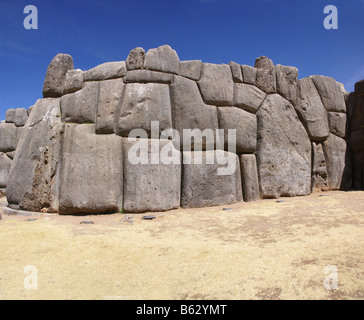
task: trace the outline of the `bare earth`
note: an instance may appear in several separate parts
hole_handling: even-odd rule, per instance
[[[271,200],[263,200],[253,203],[241,203],[228,206],[199,209],[181,209],[165,213],[156,213],[157,219],[150,221],[141,220],[143,215],[125,215],[121,214],[73,217],[42,214],[31,217],[3,215],[0,226],[0,299],[21,299],[202,299],[364,299],[364,192],[328,192],[297,198],[283,198],[281,203]],[[36,267],[38,280],[36,289],[25,289],[23,280],[31,273],[23,273],[28,265]],[[326,289],[324,285],[325,278],[336,274],[324,272],[327,266],[337,267],[337,289]],[[79,224],[85,220],[92,220],[95,224]],[[224,211],[223,207],[234,209]],[[30,218],[38,220],[26,221]]]

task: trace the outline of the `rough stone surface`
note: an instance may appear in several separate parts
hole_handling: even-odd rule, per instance
[[[295,106],[297,102],[297,97],[298,75],[298,69],[294,67],[287,66],[283,66],[278,64],[276,68],[277,93],[281,94],[281,95],[293,105]]]
[[[114,79],[110,80],[107,80],[100,82],[99,94],[98,99],[97,109],[96,126],[96,134],[110,134],[114,133],[116,115],[121,106],[124,89],[124,84],[122,79]]]
[[[233,61],[232,61],[229,63],[231,70],[234,82],[243,83],[243,76],[242,72],[241,67],[240,65]]]
[[[75,92],[82,89],[83,85],[83,71],[80,69],[73,69],[75,70],[71,70],[67,71],[65,78],[64,85],[64,94],[71,93]]]
[[[8,152],[13,151],[16,149],[18,140],[18,131],[16,126],[12,123],[0,123],[0,152]]]
[[[364,79],[360,81],[359,80],[356,84],[355,82],[355,92],[358,93],[364,93]]]
[[[361,129],[364,129],[364,95],[359,94],[355,93],[350,93],[347,102],[347,107],[348,127],[349,131],[353,131]]]
[[[171,105],[168,85],[164,84],[148,83],[146,84],[132,83],[125,85],[125,89],[121,106],[118,116],[115,130],[116,134],[124,137],[128,137],[130,132],[134,129],[142,129],[147,133],[149,138],[151,137],[151,121],[159,121],[159,132],[172,128],[171,109]]]
[[[172,110],[173,129],[175,129],[179,134],[180,140],[179,142],[180,148],[184,147],[182,138],[184,130],[191,130],[198,129],[202,132],[207,129],[213,132],[214,136],[214,143],[218,137],[216,134],[216,129],[218,129],[218,123],[217,108],[214,106],[210,106],[205,104],[202,99],[196,82],[180,76],[175,76],[174,82],[170,87]],[[201,144],[203,149],[209,148],[201,137],[195,136],[195,140],[193,142],[191,150],[194,150],[195,147]]]
[[[266,96],[266,93],[265,93],[255,86],[252,85],[235,83],[234,86],[234,94],[233,105],[241,108],[252,113],[256,113]]]
[[[220,150],[212,151],[183,152],[183,170],[182,185],[181,206],[187,208],[211,206],[224,205],[238,202],[242,200],[242,190],[239,159],[237,155]],[[228,162],[227,157],[229,157],[230,165],[236,167],[230,174],[222,175],[218,175],[218,168],[225,167]],[[209,156],[212,160],[212,164],[206,164]]]
[[[255,68],[257,69],[256,82],[257,87],[258,87],[265,92],[269,94],[277,92],[276,85],[276,74],[275,67],[271,59],[268,58],[264,56],[260,56],[262,57],[257,58],[255,64]]]
[[[257,115],[258,119],[258,145],[256,153],[257,157],[260,189],[262,198],[277,198],[280,196],[291,196],[306,195],[310,193],[311,185],[311,144],[309,138],[292,105],[278,94],[274,94],[267,97],[258,111]]]
[[[313,82],[311,78],[305,78],[298,81],[298,98],[296,108],[298,114],[307,131],[311,140],[314,141],[323,141],[328,137],[329,133],[329,127],[327,113],[325,108],[322,103],[319,95]]]
[[[181,61],[180,64],[180,75],[193,80],[198,81],[200,80],[202,67],[202,61],[200,60],[191,60],[187,61]]]
[[[241,65],[242,72],[244,83],[254,85],[256,84],[257,69],[254,67],[247,65]]]
[[[145,56],[144,68],[146,69],[163,72],[178,74],[180,66],[180,61],[176,51],[172,49],[169,45],[164,45],[157,48],[148,50]]]
[[[99,97],[99,82],[89,82],[84,85],[82,90],[76,92],[71,94],[65,95],[61,98],[61,103],[62,121],[66,122],[75,123],[95,123],[96,119],[97,106]]]
[[[0,154],[0,188],[5,188],[7,184],[8,180],[9,173],[12,162],[12,160],[4,153]]]
[[[334,135],[330,134],[329,138],[323,142],[323,149],[325,157],[327,169],[328,177],[328,184],[330,189],[333,190],[339,189],[346,190],[350,189],[352,184],[351,173],[352,167],[351,162],[351,158],[350,153],[345,140]]]
[[[330,77],[316,75],[311,77],[314,83],[321,98],[322,102],[325,107],[327,111],[338,112],[346,112],[346,106],[345,101],[344,94],[341,89],[340,86],[336,80]]]
[[[60,117],[60,98],[45,98],[37,101],[33,108],[26,125],[23,130],[15,155],[13,164],[9,174],[9,178],[6,191],[8,203],[23,210],[34,211],[40,212],[43,209],[49,212],[58,212],[58,187],[57,182],[58,176],[57,171],[59,163],[60,140],[62,129],[62,125]]]
[[[312,157],[313,161],[312,166],[312,190],[313,192],[318,191],[325,191],[329,190],[328,183],[328,178],[326,166],[326,162],[322,146],[322,144],[313,142],[312,145]]]
[[[123,181],[122,138],[114,135],[95,135],[95,125],[89,124],[66,124],[62,145],[62,164],[60,172],[59,210],[59,214],[91,213],[113,213],[120,212],[122,207]]]
[[[14,123],[15,119],[15,109],[8,109],[6,112],[5,122],[8,123]]]
[[[64,54],[57,54],[53,59],[49,65],[47,71],[43,87],[43,98],[52,97],[59,97],[63,95],[64,83],[67,71],[72,70],[74,67],[73,63],[73,59],[70,55]]]
[[[347,117],[345,113],[329,112],[328,113],[328,117],[330,133],[334,134],[341,138],[345,138],[346,136],[346,131]]]
[[[125,61],[115,61],[113,62],[108,62],[104,63],[84,72],[83,75],[84,81],[97,81],[117,78],[124,77],[127,73]]]
[[[163,83],[168,84],[172,83],[173,79],[173,75],[171,74],[166,73],[147,70],[135,70],[133,71],[128,71],[127,75],[124,79],[125,84],[126,83]]]
[[[137,47],[130,52],[126,60],[126,66],[127,70],[131,70],[142,69],[144,66],[145,55],[145,51],[143,48],[139,47]]]
[[[204,102],[207,104],[219,106],[231,106],[233,103],[233,96],[234,84],[230,67],[229,65],[219,65],[207,63],[203,63],[201,78],[198,82]]]
[[[259,182],[257,168],[256,158],[254,154],[242,154],[240,157],[241,172],[241,176],[243,192],[244,202],[251,202],[259,200],[260,198]]]
[[[149,139],[140,139],[134,142],[124,138],[123,140],[124,168],[124,212],[133,213],[160,211],[166,211],[180,207],[181,173],[181,153],[173,147],[173,142],[165,140]],[[163,150],[170,150],[165,152],[175,159],[170,163],[162,159]],[[140,150],[140,157],[141,161],[146,160],[146,163],[139,163],[134,159],[139,153],[136,149]],[[153,157],[161,157],[154,162]]]
[[[14,122],[16,127],[20,127],[24,126],[28,117],[28,114],[26,109],[24,108],[17,108],[15,111],[15,117]]]
[[[228,130],[231,129],[236,129],[236,142],[234,145],[236,149],[234,152],[241,153],[252,153],[256,150],[257,144],[257,119],[255,115],[238,108],[234,107],[218,107],[219,125],[219,129],[224,129],[224,146],[226,151],[230,151],[229,148],[229,138],[230,136]]]

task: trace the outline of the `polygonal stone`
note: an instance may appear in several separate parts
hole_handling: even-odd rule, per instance
[[[241,172],[241,176],[243,192],[244,202],[251,202],[259,200],[260,198],[259,182],[257,168],[256,158],[254,154],[242,154],[240,157]]]
[[[295,106],[297,102],[297,97],[298,75],[298,69],[294,67],[287,66],[283,66],[278,64],[276,68],[277,93],[281,94],[286,100],[290,101],[293,106]]]
[[[192,60],[188,61],[181,61],[180,64],[180,75],[193,80],[198,81],[200,80],[202,68],[202,61],[200,60]]]
[[[330,132],[336,135],[341,138],[345,138],[346,136],[347,117],[345,113],[328,112],[328,116],[329,126]]]
[[[338,112],[346,112],[346,106],[345,101],[344,94],[341,89],[340,86],[336,80],[330,77],[324,76],[320,76],[311,76],[314,83],[321,98],[322,102],[325,107],[327,111]]]
[[[129,71],[124,79],[125,84],[126,83],[163,83],[168,84],[172,83],[173,79],[173,75],[171,74],[166,73],[147,70],[135,70],[133,71]]]
[[[8,123],[14,123],[15,119],[15,109],[8,109],[6,112],[5,122]]]
[[[298,95],[297,104],[295,107],[298,113],[301,120],[304,125],[311,140],[319,142],[324,140],[328,137],[329,133],[329,127],[327,113],[325,108],[322,103],[319,95],[313,83],[312,79],[308,77],[309,78],[300,79],[298,82]]]
[[[146,84],[132,83],[130,84],[126,84],[122,102],[116,124],[115,133],[124,137],[128,137],[129,133],[134,129],[139,129],[144,130],[149,137],[151,137],[152,131],[152,121],[159,121],[159,129],[157,133],[172,128],[171,111],[171,105],[169,91],[169,86],[165,84],[148,83]]]
[[[360,81],[359,80],[356,84],[355,82],[355,92],[358,93],[364,93],[364,79]]]
[[[124,90],[124,84],[122,79],[114,79],[110,80],[107,80],[100,82],[99,94],[98,99],[96,123],[96,134],[110,134],[114,133],[115,121],[117,113],[120,109],[121,104]]]
[[[12,161],[5,153],[1,153],[3,154],[0,154],[0,188],[5,188],[7,184],[8,180],[9,173],[12,162]]]
[[[260,191],[263,198],[277,198],[280,196],[291,196],[306,195],[310,193],[311,187],[311,144],[308,136],[295,111],[293,106],[286,100],[277,94],[267,96],[257,113],[258,123],[258,145],[256,154],[258,166]]]
[[[84,81],[99,81],[103,80],[120,78],[126,76],[127,71],[126,69],[126,65],[125,61],[116,61],[112,62],[108,62],[104,63],[84,72],[83,75]]]
[[[18,134],[17,127],[12,123],[0,123],[0,152],[8,152],[13,151],[16,149],[18,140]]]
[[[143,48],[139,47],[137,47],[130,52],[126,60],[126,66],[127,70],[131,70],[142,69],[144,66],[145,55],[145,51]]]
[[[198,82],[204,102],[207,104],[219,106],[231,106],[233,103],[233,96],[234,84],[230,67],[229,65],[219,65],[207,63],[203,63],[201,78]]]
[[[243,77],[242,73],[241,66],[235,62],[232,61],[229,63],[231,70],[234,82],[243,83]]]
[[[236,154],[231,153],[220,150],[203,151],[183,152],[183,167],[182,186],[181,207],[187,208],[224,205],[238,202],[242,200],[242,191],[239,159]],[[224,168],[228,170],[225,172],[219,171]]]
[[[97,106],[99,97],[99,82],[89,82],[84,85],[83,89],[74,93],[65,95],[61,99],[62,121],[72,123],[95,123],[96,119]]]
[[[57,54],[53,59],[49,65],[47,71],[45,79],[43,86],[43,98],[51,97],[55,97],[53,98],[59,97],[63,95],[64,83],[67,71],[74,69],[73,63],[73,59],[70,55],[64,54]]]
[[[124,168],[124,212],[133,213],[137,213],[159,211],[166,211],[180,207],[181,173],[181,154],[179,150],[175,149],[172,142],[167,140],[149,139],[139,139],[135,142],[124,137],[123,142]]]
[[[276,91],[276,74],[275,67],[271,59],[268,58],[264,56],[260,56],[262,57],[257,58],[255,63],[255,67],[257,70],[256,83],[257,87],[268,94],[277,92]]]
[[[328,183],[328,178],[325,158],[322,146],[322,144],[313,142],[312,145],[312,155],[313,161],[312,168],[312,190],[313,192],[318,191],[325,191],[329,190]]]
[[[241,65],[242,72],[244,83],[254,85],[256,84],[256,80],[257,70],[256,68],[248,65]]]
[[[178,74],[180,66],[180,61],[176,51],[172,49],[169,45],[164,45],[157,48],[148,50],[145,56],[144,67],[146,69],[163,72]]]
[[[82,89],[83,83],[83,71],[80,69],[73,69],[75,70],[71,70],[67,71],[64,83],[64,94],[72,93]]]
[[[218,107],[219,123],[219,129],[224,129],[224,146],[226,151],[233,151],[229,150],[229,139],[231,136],[228,130],[231,129],[236,129],[236,144],[234,143],[236,149],[232,152],[241,153],[252,153],[256,150],[257,144],[257,119],[255,115],[238,108],[234,107]]]
[[[17,108],[15,111],[15,116],[14,123],[16,127],[20,127],[24,126],[28,117],[28,114],[26,109],[24,108]]]
[[[194,140],[192,141],[191,150],[199,150],[209,148],[215,149],[215,144],[219,143],[217,135],[216,137],[216,129],[218,129],[218,123],[217,108],[214,106],[210,106],[205,104],[202,99],[196,82],[180,76],[175,76],[173,84],[170,87],[172,110],[172,114],[173,128],[178,132],[180,140],[178,141],[181,148],[189,146],[183,144],[183,136],[186,136],[186,131],[195,130]],[[202,135],[204,133],[211,133],[212,139],[212,145],[207,144]]]
[[[255,86],[247,84],[234,83],[234,98],[233,102],[234,106],[239,107],[249,112],[256,113],[259,108],[266,97],[266,93],[265,93]]]
[[[95,125],[91,124],[66,124],[64,135],[62,142],[62,163],[60,174],[59,211],[60,214],[97,213],[113,213],[120,212],[122,205],[123,175],[122,152],[122,138],[114,135],[95,135]]]

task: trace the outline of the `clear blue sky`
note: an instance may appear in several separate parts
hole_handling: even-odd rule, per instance
[[[343,83],[348,91],[352,91],[355,82],[364,78],[364,0],[221,0],[64,0],[60,1],[48,0],[0,0],[0,119],[4,119],[6,109],[21,107],[27,108],[42,96],[42,87],[48,64],[57,53],[67,53],[73,56],[75,68],[86,70],[107,61],[125,60],[131,49],[140,46],[147,50],[165,44],[171,45],[177,52],[181,60],[200,59],[205,62],[216,63],[227,63],[232,60],[241,64],[253,65],[257,57],[263,55],[270,57],[275,64],[296,66],[299,70],[299,79],[314,74],[320,74],[330,76]],[[339,18],[339,30],[326,30],[323,26],[325,15],[322,11],[326,5],[334,5],[338,8]],[[31,4],[38,8],[39,18],[39,30],[26,30],[23,26],[23,21],[27,15],[23,13],[24,7]]]

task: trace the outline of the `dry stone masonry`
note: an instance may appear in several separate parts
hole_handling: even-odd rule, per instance
[[[347,93],[342,84],[327,76],[313,76],[298,80],[298,68],[274,64],[269,58],[262,56],[257,59],[254,67],[233,62],[219,65],[196,60],[182,61],[169,45],[146,51],[140,47],[133,49],[125,61],[107,62],[86,71],[74,69],[72,56],[59,53],[49,64],[43,87],[43,97],[28,109],[8,109],[6,119],[0,125],[0,188],[5,189],[9,207],[17,209],[65,214],[166,211],[181,207],[185,208],[224,205],[238,202],[285,196],[304,196],[314,191],[364,189],[364,80],[357,83],[353,93]],[[145,145],[144,160],[135,163],[129,156],[133,151],[137,160],[143,152],[139,145]],[[167,161],[161,161],[163,154],[171,156]],[[234,169],[218,175],[219,169]],[[138,133],[133,139],[129,138],[137,129]]]

